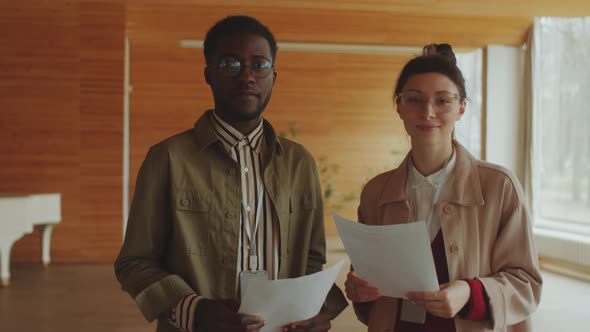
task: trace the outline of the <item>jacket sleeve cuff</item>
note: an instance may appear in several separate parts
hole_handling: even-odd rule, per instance
[[[466,305],[462,310],[460,314],[464,319],[468,320],[477,321],[488,320],[490,316],[488,304],[486,300],[486,296],[484,288],[482,282],[477,279],[464,279],[469,285],[471,291],[469,300]]]
[[[336,284],[333,284],[330,290],[324,303],[325,308],[330,315],[332,319],[336,318],[348,305],[348,303],[344,295],[340,289]]]
[[[142,291],[136,296],[135,301],[146,320],[151,321],[166,313],[184,297],[195,292],[191,288],[183,279],[176,275],[169,275],[152,284]]]
[[[371,308],[374,303],[374,301],[372,302],[363,302],[365,303],[357,302],[352,302],[353,308],[355,313],[358,320],[365,325],[369,326],[369,316],[371,309]]]

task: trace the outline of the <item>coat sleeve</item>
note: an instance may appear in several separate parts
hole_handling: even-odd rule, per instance
[[[354,310],[358,320],[367,326],[369,323],[369,317],[371,309],[375,301],[372,302],[366,302],[362,303],[358,302],[352,302]],[[366,196],[367,196],[365,189],[361,194],[360,204],[357,211],[358,217],[358,222],[363,223],[367,223],[368,218],[367,214],[365,210],[368,204]],[[351,271],[355,269],[351,264]]]
[[[309,185],[313,188],[314,192],[311,199],[315,200],[314,204],[315,208],[307,210],[312,214],[310,217],[312,225],[310,242],[308,252],[306,274],[311,274],[322,270],[323,265],[326,263],[326,249],[325,234],[323,212],[323,204],[321,186],[320,187],[319,177],[315,163],[311,157],[309,157],[309,166],[308,175],[311,180]]]
[[[315,194],[315,204],[316,208],[310,210],[312,214],[312,227],[310,243],[308,254],[307,274],[315,273],[321,270],[326,262],[326,250],[323,208],[322,194],[318,171],[313,158],[310,157],[310,163],[311,167],[310,171]],[[327,310],[334,319],[338,315],[349,305],[340,288],[334,283],[327,296],[325,304]]]
[[[170,238],[171,210],[168,166],[169,162],[167,151],[152,147],[148,153],[139,171],[134,196],[130,210],[124,242],[115,263],[115,274],[122,287],[136,302],[143,315],[148,321],[152,321],[161,315],[166,313],[185,296],[194,292],[188,284],[177,275],[170,274],[163,268],[163,256]]]
[[[488,296],[489,306],[494,329],[501,329],[507,326],[513,325],[525,320],[535,311],[540,301],[542,282],[537,254],[534,244],[531,216],[528,209],[522,188],[517,180],[509,174],[506,179],[501,190],[502,194],[497,204],[491,204],[501,209],[501,219],[491,258],[491,267],[495,274],[479,279],[482,283]]]

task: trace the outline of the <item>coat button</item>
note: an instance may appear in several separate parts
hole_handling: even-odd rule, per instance
[[[452,244],[450,247],[450,251],[453,253],[457,253],[459,250],[459,246],[456,244]]]
[[[189,202],[188,199],[184,199],[181,201],[181,205],[184,206],[188,206]]]
[[[304,207],[305,205],[306,207],[311,205],[311,201],[309,199],[305,199],[303,203],[304,203]]]
[[[232,218],[233,216],[233,214],[231,212],[227,212],[226,215],[227,218]]]
[[[448,204],[443,207],[443,212],[448,213],[446,214],[452,213],[454,209],[452,205],[450,204]]]
[[[232,168],[230,169],[229,169],[227,173],[229,174],[227,175],[232,175],[232,176],[236,174],[236,170]]]

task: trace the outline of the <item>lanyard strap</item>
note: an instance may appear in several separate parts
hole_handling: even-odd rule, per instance
[[[264,193],[263,186],[259,185],[258,203],[257,208],[255,212],[255,222],[253,230],[251,230],[252,226],[250,223],[249,214],[245,207],[245,203],[242,203],[243,226],[245,229],[246,233],[249,244],[249,267],[251,271],[255,271],[258,265],[257,248],[257,244],[256,237],[258,229],[260,217],[263,213],[262,209],[262,205],[264,198]]]

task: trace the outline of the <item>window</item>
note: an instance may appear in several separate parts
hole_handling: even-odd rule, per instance
[[[456,139],[463,145],[477,158],[481,158],[482,142],[482,49],[477,50],[469,53],[460,53],[456,54],[457,64],[461,70],[466,82],[466,88],[468,99],[466,111],[460,121],[456,122],[455,133]]]
[[[532,169],[533,173],[533,197],[536,216],[541,220],[559,222],[572,226],[577,224],[590,226],[590,66],[587,61],[590,57],[590,18],[563,19],[559,18],[540,18],[535,20],[532,73],[533,95],[532,145],[533,149]]]

